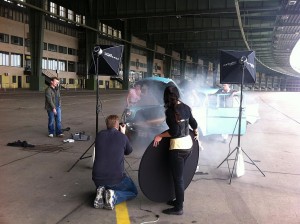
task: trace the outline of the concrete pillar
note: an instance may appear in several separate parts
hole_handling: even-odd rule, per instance
[[[271,90],[274,91],[274,81],[275,77],[273,75],[271,78]]]
[[[153,67],[155,55],[154,49],[155,51],[155,45],[151,39],[153,38],[148,37],[147,40],[147,48],[151,49],[152,50],[147,50],[147,71],[146,76],[149,77],[153,76]]]
[[[30,43],[31,65],[31,70],[30,85],[30,89],[33,90],[43,91],[45,84],[45,78],[42,74],[42,60],[43,52],[44,32],[44,28],[45,18],[43,12],[36,10],[32,8],[29,8],[29,23]],[[44,8],[45,0],[29,0],[28,3],[40,8]]]
[[[208,71],[209,61],[205,60],[203,63],[203,68],[204,82],[206,85],[210,85],[211,84],[207,83],[208,82],[207,77],[208,79]]]
[[[283,87],[284,85],[283,89],[284,87],[283,91],[287,91],[287,75],[284,79],[284,84]]]
[[[195,80],[199,79],[198,74],[198,56],[193,56],[192,61],[193,61],[193,65],[192,69],[193,77]]]
[[[85,64],[86,70],[86,74],[89,74],[89,69],[91,65],[90,64],[92,60],[92,53],[97,42],[98,36],[98,32],[88,29],[85,30],[86,35],[85,42],[85,57],[86,59]],[[94,28],[98,30],[98,23],[99,25],[98,18],[98,10],[97,1],[89,1],[89,6],[86,10],[86,15],[90,15],[86,17],[86,25]],[[97,86],[97,82],[95,78],[95,74],[90,74],[87,79],[86,82],[86,88],[92,90],[96,90]]]
[[[278,91],[281,91],[282,90],[281,86],[282,78],[280,77],[278,77]]]
[[[220,62],[216,61],[213,63],[213,87],[217,87],[217,81],[218,67],[218,63]]]
[[[171,78],[171,74],[172,60],[172,49],[168,48],[166,50],[166,54],[171,56],[164,56],[164,74],[166,78]]]
[[[187,56],[186,52],[183,52],[183,50],[180,54],[180,80],[184,80],[185,79],[186,67],[186,60]]]
[[[124,38],[127,42],[124,43],[123,63],[123,88],[124,90],[128,90],[129,88],[129,82],[130,64],[130,58],[131,54],[130,54],[132,46],[131,44],[132,38],[131,31],[130,33],[131,27],[130,29],[131,24],[130,20],[126,20],[124,23],[124,28],[123,30]]]
[[[262,73],[258,73],[258,77],[259,77],[258,81],[259,87],[258,86],[259,91],[261,91],[262,77]]]
[[[265,91],[268,91],[268,77],[269,79],[268,75],[265,75]]]

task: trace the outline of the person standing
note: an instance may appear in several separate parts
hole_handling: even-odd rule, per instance
[[[220,99],[219,106],[222,107],[232,107],[233,105],[233,97],[237,92],[236,90],[232,89],[231,89],[229,84],[223,84],[222,87],[216,93]],[[223,143],[227,143],[229,135],[230,134],[221,134],[222,140]]]
[[[50,85],[46,88],[45,93],[45,109],[47,110],[48,118],[48,137],[49,137],[53,138],[55,134],[59,137],[63,137],[64,136],[62,132],[61,121],[61,99],[60,92],[58,87],[59,83],[59,79],[56,77],[52,77],[51,80]]]
[[[235,94],[236,92],[236,90],[230,88],[230,84],[222,84],[222,88],[221,88],[215,93],[218,94],[226,94],[230,95],[230,96]]]
[[[170,86],[165,88],[164,95],[164,103],[166,110],[165,112],[166,116],[166,122],[169,128],[168,130],[162,133],[155,136],[153,146],[157,147],[162,138],[166,137],[170,138],[169,158],[170,166],[174,184],[175,191],[175,195],[176,199],[167,203],[175,207],[166,209],[161,212],[171,215],[183,215],[184,189],[184,183],[183,172],[185,163],[191,152],[191,149],[193,145],[193,141],[189,133],[189,124],[194,132],[195,136],[195,140],[198,139],[198,132],[197,128],[198,126],[197,122],[193,116],[190,107],[179,100],[180,96],[177,87],[173,86]]]
[[[137,189],[131,178],[126,175],[124,165],[124,155],[129,155],[133,150],[125,133],[127,126],[119,124],[119,117],[116,115],[111,115],[106,118],[106,124],[107,128],[106,130],[102,130],[97,134],[95,142],[95,157],[92,174],[92,178],[97,189],[97,193],[94,202],[94,208],[103,208],[113,210],[114,206],[124,201],[132,199],[136,197],[138,193]]]

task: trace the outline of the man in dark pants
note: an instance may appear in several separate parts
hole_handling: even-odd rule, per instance
[[[125,174],[124,163],[124,155],[128,155],[132,152],[132,148],[126,135],[125,136],[126,125],[119,125],[119,117],[116,115],[111,115],[106,118],[106,124],[107,128],[106,130],[102,130],[97,134],[95,142],[95,159],[93,167],[92,178],[97,188],[97,194],[93,204],[95,208],[103,208],[113,210],[114,206],[124,201],[132,199],[137,196],[137,189],[132,179]]]
[[[59,88],[56,87],[59,85],[59,80],[57,77],[53,77],[50,82],[50,86],[46,88],[45,93],[45,109],[47,110],[48,118],[48,137],[49,137],[53,138],[55,133],[57,137],[62,137],[64,136],[62,132],[61,121],[61,100]]]

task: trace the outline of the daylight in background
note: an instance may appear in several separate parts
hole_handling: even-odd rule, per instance
[[[300,56],[300,40],[298,40],[298,41],[291,53],[290,58],[290,64],[293,69],[299,73],[300,73],[300,58],[299,60]]]

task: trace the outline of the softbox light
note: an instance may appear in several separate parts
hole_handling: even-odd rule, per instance
[[[255,60],[255,52],[253,51],[241,51],[225,50],[221,50],[220,53],[220,83],[223,84],[251,84],[255,83],[256,79]],[[244,78],[242,81],[242,76],[244,76]]]
[[[102,75],[117,76],[119,72],[119,67],[120,67],[123,50],[124,46],[122,45],[117,46],[107,45],[97,45],[94,47],[93,54],[93,58],[90,64],[89,73],[91,75],[96,75],[96,72],[98,73],[97,75]],[[96,65],[98,68],[98,70],[95,69]]]

